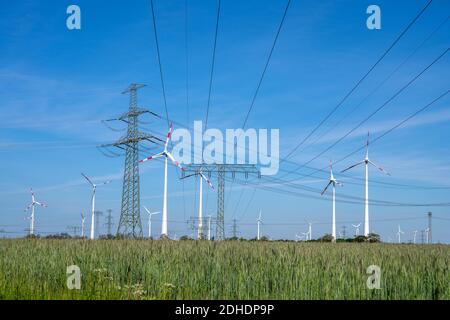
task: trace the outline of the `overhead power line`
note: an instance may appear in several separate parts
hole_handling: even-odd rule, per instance
[[[253,108],[260,89],[261,85],[263,81],[267,70],[278,39],[278,38],[280,34],[286,17],[292,0],[288,0],[285,10],[283,14],[282,19],[279,26],[274,40],[267,60],[264,68],[260,78],[255,92],[253,96],[251,104],[245,118],[242,128],[245,129],[246,126],[250,115]]]
[[[368,116],[365,118],[354,127],[346,133],[335,142],[317,155],[293,171],[297,171],[304,167],[304,166],[309,164],[323,155],[330,150],[356,130],[369,120],[376,114],[383,109],[398,96],[407,88],[419,78],[430,68],[442,58],[449,50],[448,48],[443,52],[436,58],[426,67],[401,88],[392,96],[381,105]]]
[[[298,149],[301,146],[327,121],[343,104],[349,97],[360,85],[387,55],[392,49],[400,40],[414,24],[430,5],[433,2],[430,0],[406,27],[388,48],[381,56],[364,75],[340,101],[326,116],[301,142],[294,147],[294,149],[283,159],[289,159]]]
[[[204,130],[206,131],[208,123],[209,117],[209,113],[211,100],[211,96],[213,80],[215,66],[216,48],[217,44],[218,32],[220,16],[221,4],[221,0],[218,0],[217,16],[216,21],[215,32],[213,48],[212,62],[210,74],[209,88],[207,106],[206,115],[205,126]]]
[[[160,52],[158,36],[156,21],[155,15],[154,8],[153,0],[151,0],[151,7],[153,22],[155,41],[156,45],[158,62],[160,74],[164,104],[166,117],[167,119],[167,123],[168,127],[170,126],[169,121],[169,115],[168,111],[166,95],[165,88],[163,73],[162,65],[161,63]]]
[[[325,136],[329,134],[332,130],[341,124],[341,123],[358,109],[372,96],[387,82],[422,48],[425,44],[429,40],[447,23],[450,17],[447,16],[415,49],[383,80],[367,95],[356,105],[335,123],[328,128],[325,132],[321,134],[312,142],[307,146],[301,150],[303,152],[310,146],[314,144]]]
[[[427,109],[446,96],[450,92],[447,90],[432,101],[403,120],[376,138],[371,140],[371,144],[373,144],[382,138],[396,129],[400,127],[408,121]],[[360,151],[366,147],[362,146],[357,149],[351,152],[345,156],[334,162],[334,164],[339,163]],[[325,167],[315,170],[309,174],[303,176],[303,178],[309,177],[318,172],[324,170],[329,167]],[[449,189],[449,186],[441,187],[438,186],[434,187],[429,187],[429,189]],[[389,183],[385,183],[390,185],[405,186],[409,186],[407,185]],[[425,189],[427,187],[422,187]]]

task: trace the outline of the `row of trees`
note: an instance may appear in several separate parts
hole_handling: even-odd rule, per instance
[[[336,242],[343,243],[360,243],[364,242],[375,243],[381,242],[378,234],[371,233],[368,237],[363,236],[359,236],[352,238],[341,239],[337,239]],[[33,238],[40,239],[38,238],[49,239],[86,239],[86,237],[82,238],[78,236],[72,236],[67,233],[60,233],[58,234],[54,234],[43,237],[38,236],[40,235],[27,236],[26,238]],[[242,237],[238,238],[238,237],[227,238],[226,241],[247,241],[251,242],[258,241],[263,242],[272,241],[268,237],[264,236],[258,240],[255,238],[247,239]],[[317,239],[305,241],[301,242],[319,242],[321,243],[332,242],[332,237],[329,233]],[[103,235],[98,239],[105,240],[118,240],[123,239],[123,237],[111,235]],[[193,241],[195,240],[186,235],[179,237],[179,241]],[[293,240],[285,240],[281,239],[279,240],[275,240],[273,241],[286,242],[293,242]],[[167,237],[163,236],[158,239],[163,240],[171,240]],[[143,238],[140,240],[149,240],[148,238]],[[151,237],[150,240],[155,240]]]

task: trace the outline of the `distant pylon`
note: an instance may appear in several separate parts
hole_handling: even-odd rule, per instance
[[[432,243],[432,212],[429,212],[428,215],[428,244]]]

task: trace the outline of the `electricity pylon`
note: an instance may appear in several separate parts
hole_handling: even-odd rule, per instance
[[[106,221],[104,225],[107,227],[107,236],[112,235],[112,227],[114,224],[112,215],[112,211],[113,210],[109,209],[107,210],[108,214],[106,217]]]
[[[192,164],[185,167],[184,173],[197,173],[202,172],[210,177],[212,173],[217,173],[217,206],[216,229],[216,235],[215,240],[225,240],[225,234],[224,219],[225,213],[225,179],[227,173],[231,173],[233,179],[236,173],[244,173],[246,180],[251,173],[260,177],[260,172],[255,165],[241,164]]]
[[[121,121],[127,124],[127,133],[114,143],[99,146],[101,150],[105,150],[104,154],[111,157],[116,157],[122,155],[107,149],[114,147],[119,149],[125,152],[125,164],[123,182],[121,214],[117,232],[118,236],[130,238],[139,238],[143,237],[142,226],[140,212],[140,190],[139,167],[138,163],[140,150],[147,151],[150,149],[143,146],[143,142],[148,142],[155,144],[163,141],[148,133],[139,131],[139,116],[147,113],[156,116],[156,114],[146,109],[138,108],[137,97],[137,91],[146,85],[140,84],[131,84],[122,94],[130,94],[129,111],[115,119],[105,120],[108,121]]]

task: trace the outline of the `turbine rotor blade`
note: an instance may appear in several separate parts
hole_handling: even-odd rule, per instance
[[[390,176],[392,175],[383,168],[383,167],[377,165],[370,160],[369,159],[369,163],[375,167],[380,171],[389,176]]]
[[[150,212],[146,206],[143,206],[143,208],[148,212],[146,213],[150,214]]]
[[[30,190],[32,197],[32,202],[36,201],[35,200],[35,196],[34,192],[32,188],[30,188]]]
[[[47,205],[46,204],[35,201],[35,204],[39,205],[43,207],[47,207]]]
[[[213,190],[215,190],[215,189],[211,182],[204,174],[200,172],[201,173],[199,173],[202,178],[206,181]]]
[[[153,156],[151,156],[139,161],[139,163],[143,163],[150,160],[165,156],[164,153],[161,153],[157,154]]]
[[[330,181],[322,192],[321,195],[325,194],[325,193],[329,187],[333,182],[334,181]]]
[[[364,161],[362,161],[360,162],[355,164],[340,172],[343,173],[362,164],[364,164]]]
[[[180,178],[180,180],[182,180],[198,175],[196,174],[191,174]]]
[[[173,156],[170,152],[165,152],[165,153],[170,160],[171,160],[174,165],[175,165],[183,171],[185,171],[185,170],[181,165]]]
[[[166,141],[164,150],[167,150],[168,144],[171,138],[172,126],[173,128],[172,123],[171,121],[170,124],[170,125]]]
[[[80,174],[94,187],[95,185],[94,184],[90,179],[90,178],[83,173]]]

